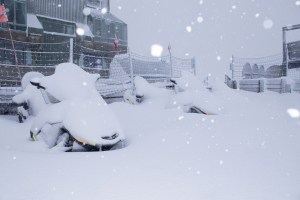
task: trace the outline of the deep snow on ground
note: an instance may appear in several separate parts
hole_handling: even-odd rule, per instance
[[[109,105],[118,117],[126,135],[128,145],[125,149],[103,152],[96,152],[66,153],[48,149],[43,142],[30,142],[29,137],[29,131],[33,118],[20,125],[15,116],[0,116],[0,200],[54,200],[76,199],[133,200],[157,200],[176,199],[197,200],[201,199],[210,200],[280,200],[285,199],[300,200],[300,118],[292,118],[286,111],[291,108],[300,110],[300,94],[286,94],[268,93],[258,94],[241,91],[228,91],[224,93],[220,91],[215,94],[227,110],[224,114],[208,116],[199,114],[184,113],[178,109],[165,109],[150,101],[139,105],[131,105],[123,103],[114,103]]]

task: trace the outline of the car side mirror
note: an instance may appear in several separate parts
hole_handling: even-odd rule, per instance
[[[37,89],[44,89],[45,91],[46,88],[40,85],[40,79],[39,78],[35,78],[30,81],[30,82],[32,85],[37,87]]]
[[[177,83],[175,80],[171,79],[170,78],[170,82],[176,85]]]

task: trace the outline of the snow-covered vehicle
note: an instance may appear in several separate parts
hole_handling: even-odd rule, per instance
[[[173,96],[167,106],[169,108],[171,108],[180,105],[185,112],[200,113],[210,115],[220,114],[224,108],[215,96],[204,86],[203,82],[190,72],[186,71],[181,71],[181,78],[171,78],[171,82],[175,84],[176,95]]]
[[[118,144],[122,143],[125,139],[122,129],[115,115],[103,99],[99,94],[95,87],[95,83],[99,76],[90,74],[86,72],[76,65],[69,63],[64,63],[57,66],[54,75],[41,78],[33,78],[30,83],[43,91],[44,96],[50,105],[37,114],[30,130],[30,135],[33,140],[37,140],[42,137],[50,147],[59,146],[66,147],[66,150],[109,150]]]
[[[139,76],[134,77],[134,84],[135,88],[133,92],[133,90],[126,90],[123,97],[125,102],[133,104],[137,104],[141,103],[145,100],[149,100],[153,101],[157,100],[168,99],[172,94],[173,96],[173,91],[164,88],[160,88],[153,85],[149,83],[143,78]]]
[[[31,116],[36,116],[38,112],[39,112],[44,109],[47,105],[45,102],[41,92],[34,86],[30,84],[30,80],[34,78],[40,78],[44,77],[41,73],[37,72],[27,72],[23,77],[21,81],[21,85],[23,90],[20,94],[15,95],[12,99],[13,103],[18,106],[17,109],[18,113],[18,118],[20,123],[27,119],[28,116],[33,115]]]
[[[205,88],[203,84],[199,79],[189,72],[185,71],[181,71],[182,77],[178,78],[171,79],[171,81],[175,86],[175,92],[164,88],[159,88],[149,83],[141,77],[135,77],[134,82],[135,87],[135,91],[128,90],[124,94],[124,101],[133,104],[138,104],[146,100],[147,100],[152,104],[157,102],[165,108],[181,108],[185,112],[198,113],[210,115],[213,115],[221,113],[223,109],[223,107],[209,90]]]

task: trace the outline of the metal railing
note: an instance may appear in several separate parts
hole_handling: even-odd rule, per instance
[[[10,40],[0,38],[0,42],[4,44],[0,49],[0,102],[10,103],[12,95],[10,91],[16,91],[12,94],[16,94],[22,90],[21,85],[21,81],[18,75],[19,70],[22,78],[27,72],[34,71],[39,72],[47,76],[53,74],[57,64],[71,61],[78,65],[90,73],[100,74],[101,77],[96,84],[97,89],[102,96],[107,98],[117,96],[121,96],[125,90],[132,89],[134,76],[142,76],[150,82],[169,82],[171,77],[180,77],[180,70],[187,70],[193,73],[195,72],[195,59],[183,59],[171,56],[163,56],[159,58],[142,56],[129,50],[121,51],[101,51],[85,47],[73,42],[72,40],[61,43],[31,43],[14,41],[16,49],[18,63],[15,62],[14,55]]]

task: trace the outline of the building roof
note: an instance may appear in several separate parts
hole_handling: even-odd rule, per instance
[[[28,13],[27,14],[27,27],[39,29],[43,29],[43,27],[41,23],[39,21],[36,15]]]
[[[98,18],[107,20],[120,23],[125,24],[125,22],[124,22],[109,12],[105,12],[104,14],[100,11],[102,10],[92,9],[91,12],[91,16],[95,18]]]

